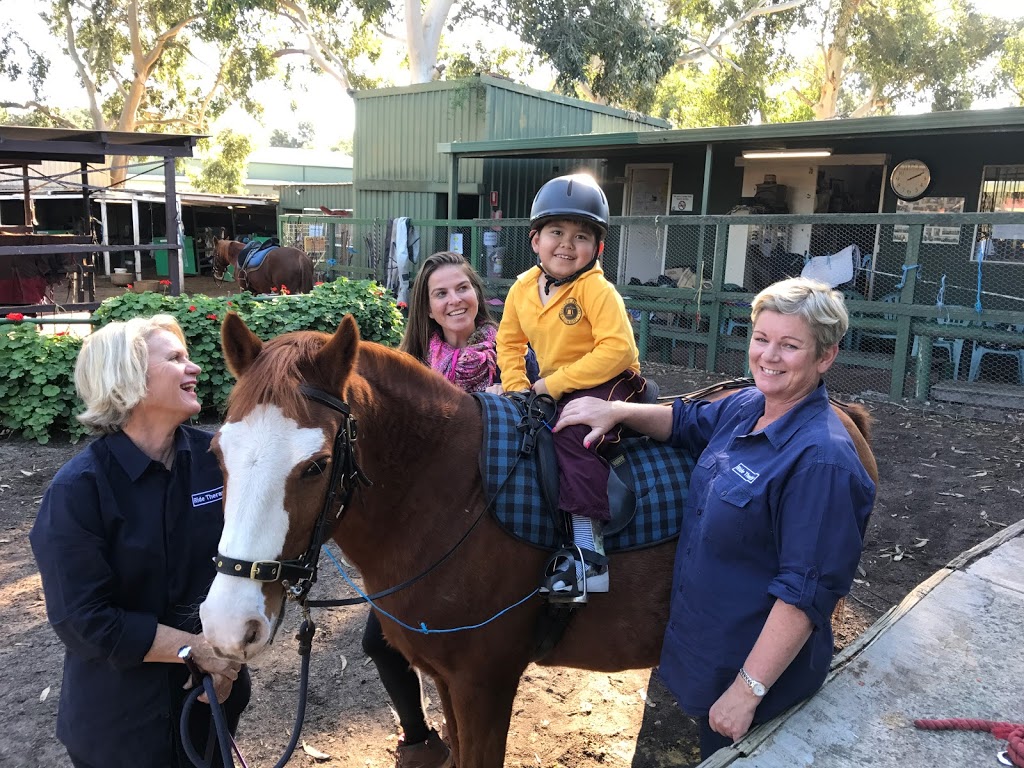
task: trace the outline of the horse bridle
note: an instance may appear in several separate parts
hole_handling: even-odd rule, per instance
[[[332,451],[332,468],[328,488],[308,546],[304,554],[295,559],[250,561],[231,558],[219,552],[215,558],[216,572],[223,574],[250,579],[262,583],[281,583],[288,595],[302,604],[317,579],[317,569],[321,548],[334,527],[340,522],[355,491],[361,484],[368,487],[372,484],[359,467],[354,448],[357,437],[356,419],[352,416],[348,404],[325,391],[303,384],[299,389],[303,396],[310,400],[321,404],[341,414],[343,418],[336,431]],[[340,490],[341,494],[337,512],[331,515]]]

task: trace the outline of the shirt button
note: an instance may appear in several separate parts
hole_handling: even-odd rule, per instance
[[[702,509],[698,509],[696,513],[698,515],[696,516],[701,516],[703,511]]]

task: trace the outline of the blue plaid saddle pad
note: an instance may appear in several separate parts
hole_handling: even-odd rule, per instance
[[[534,455],[520,459],[519,453],[523,435],[515,428],[521,417],[517,407],[509,398],[483,393],[473,395],[481,405],[484,423],[484,436],[480,456],[480,466],[485,495],[498,522],[517,538],[546,549],[557,549],[561,544],[561,539],[542,498]],[[646,438],[626,439],[626,457],[632,473],[637,504],[636,513],[631,523],[619,533],[605,538],[606,553],[647,547],[678,537],[694,459],[684,451]]]
[[[266,255],[273,249],[280,247],[279,241],[275,238],[271,238],[265,242],[261,242],[257,240],[250,242],[238,255],[237,260],[241,267],[247,271],[254,271],[260,267],[263,263]]]

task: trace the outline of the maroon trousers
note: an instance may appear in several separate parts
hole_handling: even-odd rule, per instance
[[[609,466],[600,454],[603,447],[618,443],[621,439],[621,427],[617,426],[587,448],[582,444],[591,427],[585,425],[574,425],[553,434],[554,446],[559,465],[559,508],[566,513],[606,521],[610,519],[607,492]],[[581,397],[594,397],[608,401],[640,401],[647,386],[645,378],[628,369],[602,385],[568,394],[559,401],[556,414],[556,422],[566,404]]]

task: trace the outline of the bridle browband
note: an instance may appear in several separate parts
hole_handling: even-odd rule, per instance
[[[302,603],[317,578],[317,567],[322,546],[330,533],[343,516],[356,489],[361,485],[368,487],[372,484],[359,467],[354,450],[357,434],[356,420],[351,414],[349,406],[342,400],[317,388],[303,384],[298,388],[304,397],[342,414],[343,418],[336,432],[333,444],[331,476],[321,509],[317,518],[309,545],[303,555],[296,559],[248,561],[231,558],[219,552],[214,559],[217,573],[245,578],[264,583],[280,582],[292,598]],[[331,515],[340,491],[337,513]]]

